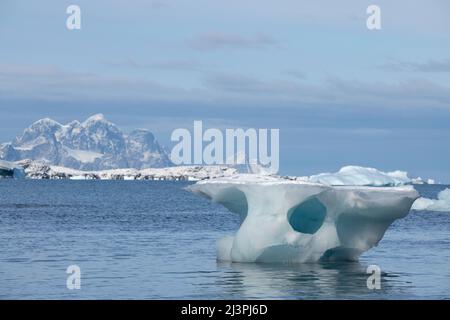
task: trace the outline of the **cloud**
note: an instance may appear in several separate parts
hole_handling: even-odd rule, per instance
[[[205,77],[203,81],[205,86],[220,93],[223,101],[227,99],[244,101],[248,103],[256,103],[263,105],[279,106],[280,104],[325,106],[330,105],[346,107],[370,108],[387,107],[441,107],[448,108],[450,99],[450,87],[423,79],[411,79],[403,81],[387,81],[373,82],[344,79],[337,77],[330,77],[321,83],[311,84],[304,82],[257,78],[235,73],[213,73]]]
[[[252,93],[267,92],[266,89],[271,89],[269,84],[261,80],[240,74],[226,73],[218,73],[207,76],[204,82],[208,87],[222,91],[226,91],[244,93]]]
[[[138,99],[157,99],[163,97],[170,100],[171,95],[176,95],[182,99],[184,90],[178,87],[166,85],[154,80],[143,78],[114,76],[85,72],[73,72],[50,66],[18,65],[0,65],[0,98],[5,99],[32,99],[56,101],[103,100],[109,100],[122,99],[132,101]]]
[[[295,96],[300,92],[304,91],[304,87],[296,82],[284,80],[276,79],[267,80],[236,73],[212,73],[205,78],[203,83],[208,87],[220,91],[246,95],[260,95],[271,96],[288,95]]]
[[[246,107],[254,105],[276,109],[281,106],[293,106],[297,107],[314,106],[319,109],[325,106],[333,106],[337,108],[359,108],[367,110],[380,107],[393,108],[413,107],[424,108],[434,107],[449,108],[450,94],[450,86],[419,78],[400,81],[363,81],[331,77],[321,82],[311,83],[294,79],[250,76],[246,74],[238,73],[209,72],[204,74],[202,79],[197,84],[171,85],[143,76],[133,76],[133,77],[84,72],[74,72],[51,66],[19,65],[0,65],[0,99],[9,100],[33,99],[51,101],[111,101],[116,100],[130,102],[134,101],[203,104],[222,106],[235,106]],[[163,64],[159,67],[169,67]]]
[[[443,59],[439,60],[433,59],[435,60],[430,60],[426,62],[407,62],[396,60],[391,60],[385,63],[378,66],[380,69],[388,71],[414,72],[437,73],[450,73],[450,59]]]
[[[438,103],[443,106],[448,107],[448,101],[450,101],[450,88],[425,79],[412,79],[395,82],[365,82],[350,80],[345,80],[335,77],[327,80],[331,90],[335,91],[341,96],[348,96],[356,100],[360,98],[366,98],[368,104],[372,104],[376,102],[386,101],[392,105],[399,104],[401,106],[416,105],[420,104],[425,105],[431,103]]]
[[[287,69],[289,70],[285,70],[281,71],[281,74],[286,75],[292,77],[296,79],[302,79],[300,80],[306,79],[306,74],[303,72],[299,70],[295,69]]]
[[[0,64],[0,79],[5,78],[9,76],[14,77],[28,76],[32,77],[37,76],[41,76],[46,77],[55,75],[61,73],[61,70],[55,66],[51,65],[37,65],[15,64]]]
[[[239,35],[214,32],[215,33],[207,33],[201,34],[195,37],[189,41],[190,46],[195,49],[200,50],[207,50],[230,49],[256,49],[267,48],[276,45],[277,42],[271,37],[265,34],[258,34],[251,36],[247,36],[247,37]]]
[[[155,61],[147,63],[142,63],[135,60],[131,58],[127,58],[126,60],[116,61],[107,61],[103,63],[107,65],[113,67],[117,67],[137,69],[156,69],[167,70],[182,71],[197,70],[201,67],[201,63],[196,60],[183,59],[181,60],[165,60]]]
[[[168,7],[170,5],[166,2],[162,1],[152,1],[151,4],[151,8],[156,9],[160,9]]]

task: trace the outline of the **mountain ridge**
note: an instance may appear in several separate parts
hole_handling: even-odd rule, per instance
[[[138,169],[168,167],[172,165],[167,152],[159,143],[151,131],[144,129],[137,129],[127,134],[123,133],[115,124],[107,120],[103,114],[94,114],[82,122],[74,120],[66,124],[62,124],[50,118],[42,118],[33,123],[11,141],[0,145],[0,159],[8,161],[18,161],[26,159],[37,160],[50,165],[56,165],[81,170],[101,170],[123,168],[131,168]]]

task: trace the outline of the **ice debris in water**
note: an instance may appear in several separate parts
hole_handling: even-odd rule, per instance
[[[420,198],[415,201],[412,207],[413,210],[439,211],[442,212],[450,212],[450,189],[447,188],[438,193],[437,199],[431,199],[423,197]]]

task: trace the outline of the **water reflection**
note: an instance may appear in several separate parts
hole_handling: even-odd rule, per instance
[[[358,299],[373,298],[381,298],[388,295],[392,288],[389,278],[393,276],[385,273],[381,273],[381,290],[371,290],[367,288],[367,280],[370,275],[366,273],[367,267],[358,262],[351,263],[317,263],[293,265],[267,264],[243,263],[218,263],[218,268],[223,276],[218,282],[225,294],[236,298],[259,299],[263,298],[268,299],[339,299],[354,298]]]

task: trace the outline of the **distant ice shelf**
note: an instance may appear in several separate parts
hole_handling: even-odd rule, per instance
[[[58,166],[50,165],[40,161],[24,160],[17,162],[17,165],[23,167],[26,177],[30,179],[59,179],[82,180],[170,180],[195,181],[233,175],[237,173],[237,169],[225,166],[181,166],[161,168],[136,169],[130,168],[93,171],[86,171]]]
[[[385,184],[383,173],[370,170],[364,174],[362,170],[358,170],[358,177],[337,179],[329,174],[320,176],[320,178],[284,179],[278,177],[247,174],[201,181],[187,187],[189,191],[219,203],[240,216],[242,223],[235,235],[220,239],[217,244],[217,260],[237,262],[296,263],[336,260],[357,260],[361,253],[377,245],[382,238],[387,228],[397,219],[405,217],[410,211],[411,205],[419,197],[413,186],[375,187],[370,185]],[[343,185],[345,181],[352,183],[363,183],[368,185]],[[317,180],[321,182],[314,182],[310,180]]]

